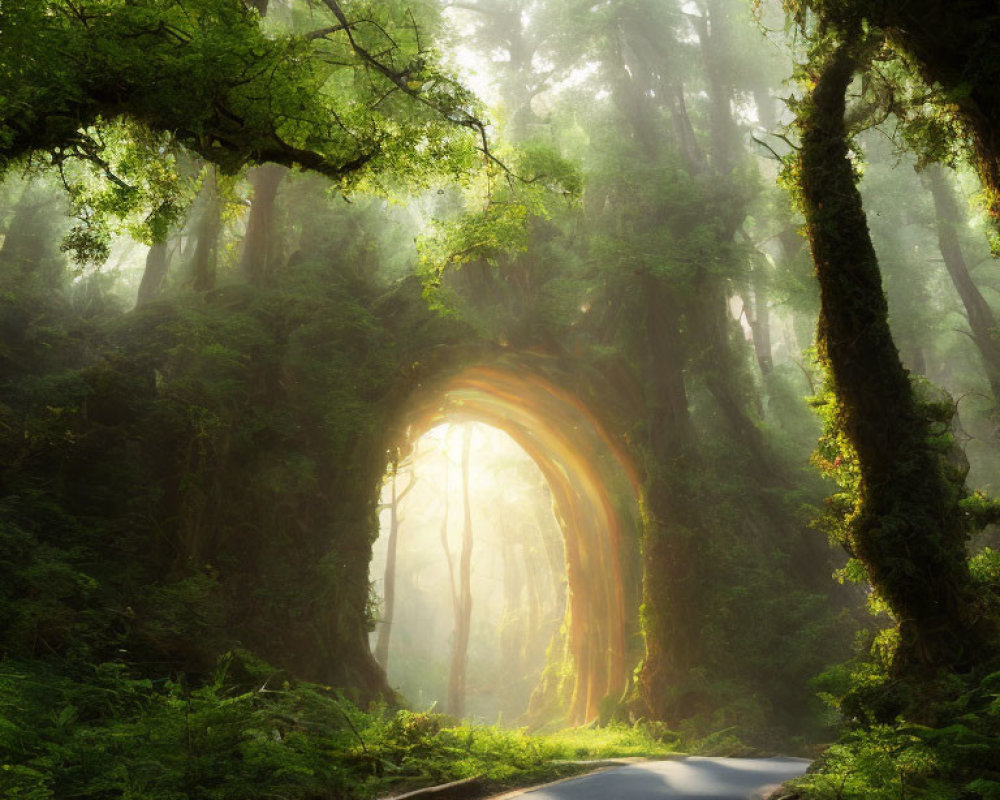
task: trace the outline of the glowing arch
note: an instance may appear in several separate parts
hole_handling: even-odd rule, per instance
[[[490,425],[508,433],[537,464],[549,486],[565,544],[568,584],[567,618],[569,645],[577,669],[569,719],[578,724],[595,718],[605,697],[619,698],[627,688],[634,664],[629,663],[629,642],[638,610],[639,580],[628,553],[637,554],[639,515],[635,472],[621,447],[609,436],[593,413],[575,396],[549,379],[536,358],[513,356],[463,370],[432,389],[420,390],[406,417],[406,437],[411,444],[430,429],[445,422],[475,421]],[[623,551],[626,537],[631,547]]]

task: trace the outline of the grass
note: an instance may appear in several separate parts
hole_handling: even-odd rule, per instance
[[[560,758],[581,760],[590,759],[594,760],[630,757],[668,757],[678,755],[679,736],[660,726],[652,726],[641,723],[633,725],[614,723],[605,727],[570,728],[544,735],[542,739],[561,754]]]
[[[213,682],[196,688],[180,681],[135,679],[122,664],[99,665],[81,677],[56,673],[37,663],[7,663],[0,672],[0,797],[21,800],[57,800],[64,797],[86,797],[95,800],[274,800],[364,800],[469,778],[479,779],[462,796],[469,798],[566,777],[593,768],[579,762],[629,756],[666,756],[674,753],[678,735],[641,724],[567,730],[535,736],[524,730],[461,723],[447,716],[381,707],[361,710],[333,689],[291,681],[271,688],[261,677],[234,680],[234,670],[221,669]]]

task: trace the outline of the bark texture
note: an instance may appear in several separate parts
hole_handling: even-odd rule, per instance
[[[158,297],[162,290],[169,267],[169,253],[166,241],[154,242],[147,254],[145,267],[138,291],[137,300],[137,306],[143,306]]]
[[[822,298],[818,335],[820,354],[829,372],[837,398],[839,420],[857,454],[861,472],[860,509],[850,531],[850,547],[866,567],[870,581],[888,603],[900,625],[901,642],[893,665],[899,675],[939,668],[969,669],[991,649],[992,628],[977,613],[966,557],[967,529],[957,504],[963,487],[945,475],[942,460],[928,443],[929,421],[918,403],[891,335],[879,268],[855,179],[844,118],[846,92],[858,64],[856,45],[840,44],[819,68],[814,89],[801,110],[801,184],[807,229]]]

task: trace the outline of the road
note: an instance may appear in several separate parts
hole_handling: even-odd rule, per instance
[[[804,773],[810,762],[804,759],[784,758],[748,759],[692,757],[671,761],[642,762],[614,768],[505,796],[510,799],[541,800],[746,800],[752,798],[764,798],[781,783]]]

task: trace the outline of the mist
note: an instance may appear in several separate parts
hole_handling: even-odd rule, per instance
[[[388,640],[384,664],[390,683],[419,708],[439,708],[456,714],[451,705],[462,695],[464,715],[476,720],[517,722],[529,709],[529,700],[541,677],[550,643],[559,651],[559,637],[566,613],[566,571],[560,532],[552,510],[552,499],[540,470],[510,437],[492,428],[468,423],[436,427],[420,438],[404,464],[393,467],[381,494],[380,536],[374,548],[371,572],[382,612],[373,634],[376,654],[381,636]],[[452,686],[457,618],[461,617],[462,560],[466,496],[469,504],[470,546],[469,578],[470,628],[462,686]],[[395,580],[393,617],[387,622],[386,583]],[[387,553],[396,544],[394,575],[386,572]],[[390,542],[394,501],[398,541]],[[466,463],[464,439],[470,437]]]
[[[821,759],[792,789],[801,798],[930,796],[992,797],[995,776],[964,751],[969,736],[993,770],[1000,745],[992,684],[999,668],[1000,350],[996,264],[1000,218],[994,14],[971,4],[707,0],[387,0],[366,4],[333,0],[7,0],[0,10],[0,442],[0,796],[370,798],[457,780],[477,781],[477,796],[585,768],[575,762],[608,757],[795,755]]]

